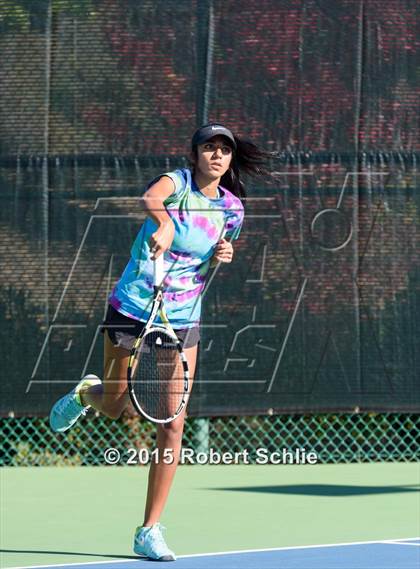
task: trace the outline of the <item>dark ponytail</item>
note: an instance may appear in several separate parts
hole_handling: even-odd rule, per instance
[[[272,176],[268,168],[268,160],[275,155],[274,153],[262,150],[250,140],[240,138],[234,134],[235,143],[237,147],[233,152],[231,164],[229,169],[221,178],[220,185],[227,189],[239,198],[246,198],[246,192],[243,181],[240,174],[245,173],[254,177],[261,176]],[[192,148],[195,159],[197,160],[197,147]]]
[[[235,135],[234,136],[237,147],[233,153],[231,166],[227,172],[222,176],[220,186],[225,187],[235,195],[241,198],[247,197],[243,181],[241,179],[241,174],[244,173],[254,177],[271,175],[268,169],[268,159],[272,157],[273,153],[262,150],[255,144],[249,140],[240,138]]]

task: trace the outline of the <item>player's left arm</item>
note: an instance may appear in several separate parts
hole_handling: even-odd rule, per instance
[[[232,243],[224,238],[220,239],[215,248],[214,254],[211,260],[210,267],[211,269],[215,266],[220,262],[227,263],[231,263],[233,256],[233,252],[234,252]]]
[[[217,243],[210,264],[210,268],[214,268],[219,262],[228,263],[232,262],[234,251],[232,241],[237,239],[241,230],[244,217],[244,210],[241,204],[235,211],[230,213],[225,222],[224,229],[220,237],[221,237]]]

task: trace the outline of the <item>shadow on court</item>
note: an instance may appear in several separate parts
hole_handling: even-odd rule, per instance
[[[420,486],[416,485],[392,486],[366,486],[315,484],[302,484],[300,485],[284,485],[262,486],[229,487],[215,488],[207,488],[210,490],[240,492],[271,493],[275,494],[315,496],[341,497],[346,496],[355,496],[387,494],[402,493],[413,493],[420,492]]]
[[[77,552],[72,551],[42,550],[13,549],[0,549],[0,553],[4,553],[39,554],[62,555],[67,555],[89,557],[97,557],[113,559],[139,559],[139,556],[133,555],[125,555],[115,554],[117,555],[99,553]]]

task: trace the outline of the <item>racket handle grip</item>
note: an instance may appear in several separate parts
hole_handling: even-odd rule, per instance
[[[157,259],[153,261],[154,273],[153,277],[154,279],[154,286],[157,287],[161,287],[163,282],[164,276],[164,256],[162,253]]]

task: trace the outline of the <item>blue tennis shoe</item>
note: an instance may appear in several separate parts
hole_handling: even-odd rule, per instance
[[[67,394],[56,402],[52,408],[50,413],[49,420],[51,429],[55,432],[64,432],[72,427],[81,416],[86,414],[90,406],[83,406],[80,401],[79,393],[81,388],[90,387],[90,386],[100,384],[101,380],[95,375],[89,374],[82,379],[71,392]]]
[[[134,540],[134,552],[138,555],[151,559],[161,561],[175,561],[177,556],[169,549],[162,535],[162,530],[165,529],[160,523],[156,523],[150,527],[137,527],[136,530]]]

